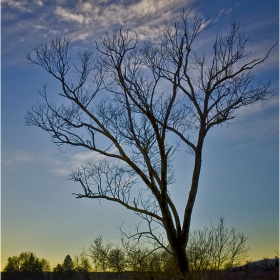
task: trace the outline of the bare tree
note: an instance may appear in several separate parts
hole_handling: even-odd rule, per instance
[[[124,271],[126,267],[126,261],[124,252],[119,248],[115,248],[111,250],[108,257],[109,259],[109,266],[112,270],[117,272],[120,273]]]
[[[105,244],[103,244],[103,238],[101,235],[94,240],[94,244],[91,245],[89,251],[91,259],[92,258],[94,265],[95,271],[102,271],[104,272],[108,270],[109,268],[109,254],[112,248],[113,244],[109,242],[108,242]]]
[[[72,174],[72,179],[82,185],[82,192],[76,194],[77,198],[104,199],[118,203],[137,214],[148,223],[148,231],[137,232],[139,237],[144,236],[150,237],[174,256],[180,275],[185,279],[190,271],[186,247],[188,242],[192,212],[197,192],[200,174],[204,141],[209,130],[214,126],[228,122],[234,118],[236,109],[267,99],[271,96],[270,82],[264,83],[252,83],[253,77],[251,70],[263,63],[267,58],[273,47],[261,58],[250,58],[249,53],[245,52],[246,38],[238,23],[231,23],[228,34],[215,34],[213,46],[213,55],[208,57],[203,53],[199,54],[195,52],[197,38],[205,29],[206,23],[201,16],[192,17],[190,12],[182,10],[179,18],[160,27],[156,40],[140,42],[136,34],[120,29],[101,37],[95,55],[88,52],[80,54],[80,67],[70,64],[69,44],[71,40],[56,38],[49,44],[39,44],[33,48],[33,52],[27,55],[28,62],[44,67],[61,85],[62,105],[55,105],[48,100],[45,86],[41,94],[45,102],[34,107],[26,114],[26,124],[38,126],[49,133],[56,144],[81,147],[99,154],[101,159],[84,165]],[[185,186],[189,191],[183,215],[180,216],[168,190],[171,184],[175,183],[175,172],[172,167],[172,161],[179,144],[187,146],[194,161],[191,182]],[[72,68],[76,74],[77,82],[67,80]],[[157,235],[156,226],[162,226],[165,236]]]
[[[211,273],[211,279],[218,279],[220,270],[228,269],[239,265],[243,262],[245,262],[249,249],[246,245],[247,237],[246,238],[242,232],[236,232],[235,228],[233,227],[229,229],[225,227],[224,218],[220,217],[217,225],[211,224],[210,228],[205,226],[203,230],[195,230],[191,231],[187,248],[188,255],[190,264],[190,268],[195,279],[202,279],[202,277],[207,271]]]
[[[122,235],[121,237],[122,249],[124,251],[127,261],[128,270],[136,271],[141,272],[145,271],[149,271],[149,259],[148,257],[153,253],[153,249],[152,251],[148,248],[143,246],[143,243],[137,242],[136,243],[134,239],[133,241],[135,242],[131,242],[131,239],[127,238],[128,237]]]
[[[74,257],[74,261],[76,269],[84,271],[88,271],[88,272],[92,270],[91,264],[90,263],[88,257],[84,251],[79,255],[77,255]]]

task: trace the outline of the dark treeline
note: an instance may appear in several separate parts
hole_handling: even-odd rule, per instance
[[[146,243],[141,243],[122,234],[119,244],[114,244],[108,241],[104,241],[102,236],[97,237],[88,249],[73,258],[67,254],[62,263],[58,263],[52,270],[49,263],[46,259],[39,259],[34,253],[28,252],[22,253],[18,256],[9,257],[6,265],[2,274],[2,279],[100,279],[91,277],[95,271],[95,277],[101,272],[113,275],[122,275],[121,279],[125,279],[124,273],[133,272],[133,279],[137,278],[138,272],[142,275],[149,275],[147,279],[165,279],[173,277],[174,280],[179,273],[176,271],[173,256],[168,251],[154,245]],[[245,262],[249,250],[245,243],[247,239],[243,233],[236,232],[234,228],[229,229],[225,227],[224,220],[225,219],[221,218],[217,224],[211,224],[210,227],[205,227],[201,230],[193,230],[190,236],[190,240],[188,244],[187,251],[190,261],[190,266],[192,274],[192,279],[203,279],[205,273],[211,271],[213,279],[215,279],[214,273],[225,270],[228,270]]]

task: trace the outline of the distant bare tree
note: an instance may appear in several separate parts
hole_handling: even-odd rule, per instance
[[[113,244],[109,242],[108,241],[105,245],[103,242],[103,238],[104,237],[100,236],[95,239],[93,244],[91,245],[89,249],[90,257],[92,258],[94,265],[95,270],[98,271],[102,271],[104,272],[108,270],[109,268],[109,254],[112,248]]]
[[[245,262],[249,249],[246,245],[247,239],[242,232],[237,232],[233,226],[231,229],[225,228],[224,219],[222,216],[217,225],[211,224],[210,228],[205,226],[203,230],[195,230],[191,231],[187,249],[191,269],[194,279],[202,279],[202,276],[208,271],[212,272],[211,279],[216,279],[215,276],[219,275],[219,271],[222,270],[231,268]]]
[[[128,269],[134,271],[139,271],[139,272],[143,271],[147,271],[149,270],[149,266],[148,257],[152,252],[146,247],[144,247],[142,243],[138,242],[131,242],[131,240],[122,235],[121,239],[122,247],[123,250],[126,256]]]
[[[195,229],[190,232],[189,241],[186,249],[190,267],[191,279],[195,280],[209,278],[212,280],[221,278],[221,271],[224,271],[223,275],[225,276],[225,272],[234,267],[240,266],[240,264],[245,263],[249,249],[246,245],[247,239],[242,232],[236,232],[235,227],[227,228],[225,225],[225,219],[221,216],[217,224],[211,223],[210,227],[205,226],[202,230]],[[147,276],[152,275],[158,279],[162,279],[176,274],[176,267],[173,255],[168,253],[162,249],[160,250],[156,247],[148,247],[134,239],[130,239],[126,236],[122,234],[121,239],[121,246],[107,242],[105,245],[101,236],[94,240],[95,245],[91,245],[89,252],[95,264],[98,257],[97,262],[106,263],[106,269],[116,272],[129,271],[139,272]],[[95,268],[102,269],[100,265]]]
[[[118,203],[137,214],[148,223],[148,230],[138,232],[138,237],[145,236],[151,238],[173,255],[181,278],[187,278],[190,270],[186,247],[188,242],[192,212],[197,192],[202,161],[202,154],[205,138],[210,128],[234,120],[236,109],[270,98],[271,94],[270,83],[255,82],[251,71],[266,60],[273,47],[261,58],[250,58],[250,54],[245,51],[247,39],[237,22],[231,23],[228,34],[216,34],[213,40],[211,56],[207,57],[205,53],[197,53],[196,39],[205,30],[206,22],[201,16],[195,16],[183,9],[178,18],[160,27],[156,40],[140,42],[136,34],[120,29],[101,37],[95,55],[88,52],[80,54],[80,67],[70,65],[69,39],[56,38],[49,44],[39,44],[33,48],[33,52],[27,55],[28,62],[44,67],[61,85],[62,105],[55,105],[48,99],[46,85],[40,93],[44,100],[43,104],[36,105],[26,114],[26,124],[38,126],[50,134],[54,143],[85,148],[100,155],[99,159],[86,164],[73,173],[71,178],[82,186],[82,192],[76,194],[77,198],[104,199]],[[170,186],[175,183],[175,173],[172,162],[180,145],[186,146],[193,157],[192,176],[191,181],[184,186],[189,190],[184,211],[180,216],[168,190]],[[154,229],[159,226],[163,227],[164,236],[158,234]],[[78,80],[73,81],[72,68]]]
[[[164,275],[164,267],[168,258],[171,256],[162,249],[154,248],[145,246],[145,243],[140,243],[133,239],[132,242],[126,238],[121,237],[121,245],[116,245],[108,241],[105,244],[102,236],[99,236],[89,248],[89,254],[91,257],[95,266],[95,271],[114,271],[120,273],[124,271],[130,271],[137,272],[148,277],[151,274],[160,278],[160,277]]]
[[[126,267],[126,260],[124,252],[120,248],[116,248],[111,250],[108,257],[109,261],[109,266],[112,270],[117,272],[119,273],[124,271]]]
[[[79,255],[77,255],[74,257],[74,261],[75,271],[77,276],[76,278],[78,279],[89,280],[91,279],[90,274],[91,270],[92,272],[92,267],[88,258],[88,257],[84,251]]]

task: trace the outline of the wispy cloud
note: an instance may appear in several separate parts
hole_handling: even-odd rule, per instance
[[[6,25],[2,30],[2,55],[4,63],[13,64],[24,63],[24,59],[31,46],[35,44],[50,40],[55,36],[64,36],[72,38],[72,41],[81,41],[92,44],[92,42],[105,32],[110,31],[122,25],[126,29],[136,31],[141,35],[141,39],[155,34],[155,26],[160,24],[165,20],[174,16],[182,7],[186,7],[195,1],[189,0],[185,1],[181,0],[160,0],[156,1],[140,0],[131,2],[125,0],[118,2],[100,0],[90,1],[84,1],[80,0],[75,2],[69,3],[69,1],[61,0],[52,1],[46,5],[44,0],[19,1],[15,0],[2,0],[2,26]],[[28,13],[28,18],[25,14]]]
[[[1,2],[2,6],[4,5],[8,5],[10,8],[15,9],[21,12],[25,12],[32,13],[36,8],[36,6],[40,6],[41,7],[44,5],[42,1],[40,0],[26,1],[28,0],[2,0]]]
[[[84,22],[84,16],[81,14],[76,14],[72,13],[69,11],[60,7],[58,7],[55,10],[55,12],[60,18],[61,16],[61,20],[68,21],[73,22],[71,21],[77,22],[81,24]]]
[[[2,163],[4,166],[8,166],[8,167],[15,164],[20,164],[34,161],[35,160],[34,156],[24,151],[18,151],[13,154],[9,154],[2,153]]]
[[[53,152],[49,153],[35,154],[31,152],[21,151],[17,151],[17,152],[9,154],[2,153],[2,163],[3,167],[12,168],[18,168],[19,164],[20,165],[32,164],[30,165],[38,164],[46,164],[48,172],[61,176],[66,177],[71,174],[72,171],[78,168],[78,167],[91,161],[96,161],[101,160],[102,156],[94,152],[89,151],[76,153],[58,153],[58,151],[54,154]]]
[[[224,9],[219,10],[218,15],[214,16],[213,19],[209,20],[212,22],[210,23],[215,23],[219,21],[221,17],[223,17],[225,15],[229,15],[233,10],[230,6],[230,8],[226,9],[228,10]]]
[[[93,5],[89,2],[79,1],[75,7],[65,9],[61,6],[56,7],[55,12],[59,19],[69,23],[75,23],[84,26],[80,31],[79,29],[80,35],[79,37],[84,39],[88,37],[98,30],[98,33],[102,33],[105,29],[107,31],[117,25],[122,25],[129,29],[140,30],[149,33],[149,29],[154,28],[156,24],[160,24],[167,18],[169,18],[172,13],[182,7],[192,3],[193,0],[184,1],[178,0],[169,0],[171,1],[164,0],[154,1],[143,0],[130,4],[126,3],[102,5]],[[71,32],[77,32],[77,30],[73,31]],[[69,30],[70,33],[71,26]]]
[[[274,111],[277,112],[279,107],[279,100],[278,96],[274,96],[274,97],[267,101],[259,102],[251,105],[247,107],[241,107],[238,111],[238,116],[244,120],[250,116],[254,116],[256,114],[261,114],[266,112],[270,112]]]
[[[11,8],[13,8],[19,10],[21,12],[32,12],[32,11],[29,7],[28,2],[23,0],[22,1],[10,0],[2,0],[2,5],[6,4]]]
[[[86,163],[90,161],[95,161],[100,159],[102,157],[98,154],[93,152],[84,152],[82,153],[70,154],[64,155],[64,157],[63,158],[53,157],[48,157],[46,160],[49,165],[50,163],[50,170],[51,172],[64,177],[70,175],[70,173],[81,165]]]
[[[259,141],[263,143],[268,143],[272,141],[277,141],[279,133],[279,117],[278,113],[279,103],[278,97],[271,98],[271,100],[257,103],[247,107],[243,107],[238,110],[236,120],[237,128],[232,130],[231,132],[237,140],[239,146],[248,147],[248,149],[251,149],[253,145],[258,145]],[[251,141],[246,141],[249,137]],[[238,140],[243,138],[243,141]]]
[[[37,1],[38,6],[43,6],[43,2],[40,0]]]
[[[19,53],[21,60],[16,60],[23,62],[26,53],[31,50],[26,47],[49,40],[56,36],[64,36],[72,38],[72,42],[77,42],[82,41],[90,44],[106,31],[110,31],[122,25],[125,29],[129,29],[138,33],[140,39],[144,39],[154,37],[156,33],[156,26],[162,24],[166,19],[170,19],[175,16],[181,8],[186,7],[193,8],[194,0],[160,0],[156,1],[146,0],[140,0],[131,2],[126,0],[115,2],[105,0],[85,1],[81,0],[74,2],[70,5],[68,1],[62,0],[57,0],[45,6],[43,0],[22,1],[10,0],[2,0],[2,18],[8,22],[13,18],[20,16],[18,11],[31,13],[28,17],[23,17],[17,24],[6,25],[2,32],[2,38],[13,38],[13,40],[6,40],[2,48],[2,54],[13,52],[18,53],[19,48],[24,54]],[[236,7],[228,7],[218,11],[216,16],[211,22],[219,21],[223,16],[232,12]],[[270,19],[260,23],[253,23],[245,29],[257,35],[256,29],[261,23],[263,29],[267,25],[271,24]],[[259,40],[255,47],[258,46],[258,52],[264,50],[263,45],[267,43],[268,39],[263,40]],[[270,61],[274,68],[276,65],[277,57],[275,56]],[[8,57],[12,57],[8,62],[13,61],[14,55],[2,55],[4,60]],[[204,37],[203,42],[203,46],[208,45]],[[213,33],[211,33],[209,39],[213,40]],[[198,13],[194,9],[193,14]]]

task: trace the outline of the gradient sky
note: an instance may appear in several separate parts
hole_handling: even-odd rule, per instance
[[[211,41],[218,29],[224,30],[230,20],[235,19],[243,24],[243,28],[249,37],[247,50],[255,57],[263,55],[278,40],[279,32],[278,26],[279,18],[278,0],[244,0],[240,1],[222,0],[200,1],[182,0],[124,0],[120,1],[112,0],[71,1],[63,0],[2,0],[2,76],[1,121],[2,157],[1,224],[2,269],[9,256],[18,255],[24,251],[31,251],[50,261],[52,267],[63,260],[67,254],[73,256],[80,253],[99,235],[116,243],[120,235],[117,227],[124,221],[124,229],[133,231],[137,218],[134,214],[115,204],[90,200],[76,200],[72,193],[81,191],[79,185],[68,180],[68,176],[76,165],[89,159],[93,155],[84,150],[64,147],[62,152],[52,143],[49,135],[35,127],[24,126],[24,116],[29,108],[40,99],[37,91],[47,81],[49,91],[59,91],[59,87],[47,73],[38,67],[28,64],[25,57],[33,45],[49,41],[56,36],[65,36],[73,38],[73,45],[78,48],[95,48],[94,40],[105,32],[122,25],[136,31],[143,36],[155,35],[155,26],[177,14],[178,10],[184,6],[212,21],[211,28],[201,38],[206,51],[212,46]],[[220,215],[225,217],[227,226],[232,226],[249,237],[250,259],[255,260],[265,257],[273,257],[278,249],[279,237],[279,194],[278,181],[279,171],[278,132],[279,50],[278,45],[272,52],[268,60],[255,71],[256,79],[266,80],[270,77],[274,90],[274,96],[271,100],[239,110],[234,125],[217,127],[211,131],[206,139],[200,185],[192,219],[192,228],[200,228],[213,222],[217,222]],[[189,176],[184,165],[186,159],[181,157],[176,164],[178,186],[184,185]],[[188,189],[177,188],[173,195],[180,210],[187,198]]]

